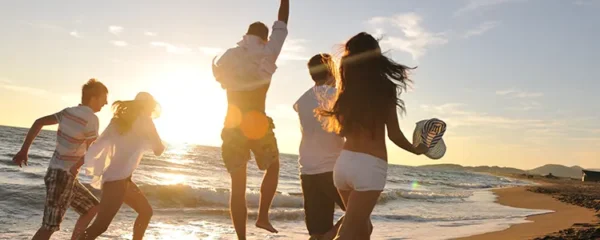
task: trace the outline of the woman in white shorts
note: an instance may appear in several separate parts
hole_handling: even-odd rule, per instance
[[[340,88],[337,98],[331,109],[325,109],[318,111],[322,116],[328,117],[330,121],[325,121],[328,129],[345,137],[346,141],[334,169],[334,182],[341,195],[347,210],[344,219],[335,239],[369,239],[372,231],[370,224],[370,216],[386,183],[387,171],[386,128],[389,139],[399,147],[409,152],[419,155],[427,151],[427,147],[423,145],[415,147],[406,139],[399,127],[397,114],[405,110],[404,103],[399,97],[402,90],[406,90],[407,84],[411,82],[407,77],[407,72],[410,68],[397,63],[382,54],[378,41],[370,35],[363,32],[354,36],[345,44],[344,53],[341,60],[338,79]]]

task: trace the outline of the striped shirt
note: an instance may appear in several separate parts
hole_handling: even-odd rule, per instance
[[[56,147],[48,168],[57,169],[69,170],[78,160],[82,159],[87,151],[86,141],[97,138],[99,129],[99,120],[92,109],[83,105],[79,105],[79,106],[67,108],[55,114],[55,116],[58,122],[57,141]]]

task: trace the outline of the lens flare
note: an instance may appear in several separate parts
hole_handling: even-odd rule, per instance
[[[418,182],[419,181],[413,180],[411,184],[411,189],[413,190],[417,190],[420,186]]]

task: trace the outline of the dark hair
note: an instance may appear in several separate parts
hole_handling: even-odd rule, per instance
[[[407,75],[408,70],[413,69],[397,63],[383,55],[377,39],[365,32],[361,32],[346,42],[340,64],[338,80],[338,94],[332,108],[319,110],[320,115],[331,118],[332,121],[325,121],[328,130],[344,135],[358,129],[373,130],[377,125],[385,122],[392,106],[398,106],[403,113],[405,109],[404,102],[398,97],[411,81]]]
[[[249,35],[253,35],[258,37],[266,41],[268,40],[269,29],[268,28],[264,23],[260,22],[255,22],[250,25],[246,34]]]
[[[82,104],[86,104],[94,97],[98,97],[102,95],[103,94],[108,94],[108,90],[106,86],[102,83],[93,78],[89,80],[88,81],[88,82],[82,86]]]
[[[333,72],[335,65],[333,61],[332,56],[328,54],[318,54],[309,59],[308,64],[309,72],[311,76],[315,83],[321,83],[327,80],[330,76],[334,76]]]

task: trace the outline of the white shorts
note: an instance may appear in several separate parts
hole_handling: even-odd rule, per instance
[[[368,154],[343,150],[340,155],[335,165],[333,174],[335,186],[340,190],[345,191],[375,191],[377,190],[382,191],[386,184],[388,163],[381,159]]]

